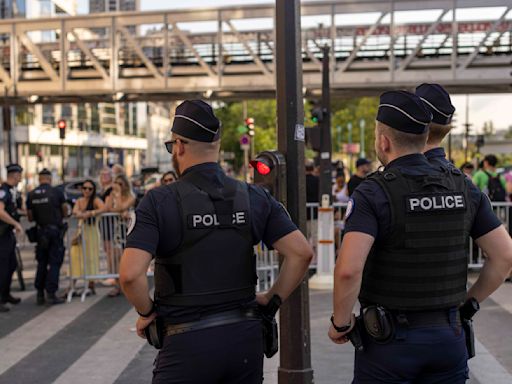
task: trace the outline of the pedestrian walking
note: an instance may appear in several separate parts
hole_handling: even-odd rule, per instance
[[[473,174],[473,181],[481,191],[488,195],[491,201],[502,202],[506,201],[507,193],[506,191],[507,187],[505,178],[497,173],[496,168],[498,161],[497,157],[493,154],[489,154],[484,157],[482,164],[482,168]]]
[[[4,304],[18,304],[22,299],[13,297],[10,292],[12,276],[17,267],[17,261],[15,252],[16,242],[14,231],[20,234],[23,230],[19,222],[17,200],[18,202],[18,196],[16,188],[21,179],[23,168],[17,164],[11,164],[7,166],[7,179],[0,187],[0,312],[6,312],[10,309]]]
[[[349,335],[361,334],[362,348],[357,348],[355,356],[354,383],[464,383],[468,377],[468,351],[461,325],[467,318],[465,313],[459,313],[459,306],[465,302],[478,309],[478,303],[482,301],[502,284],[512,267],[512,241],[501,223],[494,215],[487,198],[472,194],[465,176],[457,169],[446,172],[439,167],[433,167],[422,153],[424,149],[432,116],[418,96],[404,91],[394,91],[381,94],[376,123],[375,146],[378,158],[385,167],[365,180],[353,194],[346,217],[345,234],[335,268],[334,310],[328,335],[335,343],[344,344]],[[488,257],[476,283],[466,293],[469,236],[473,237]],[[361,304],[360,317],[355,321],[352,311],[358,297]]]
[[[66,228],[63,221],[64,217],[68,216],[68,207],[64,193],[60,190],[51,186],[52,174],[48,169],[45,168],[39,172],[39,186],[29,193],[27,200],[27,216],[29,221],[34,221],[37,226],[37,236],[36,254],[37,268],[35,282],[35,286],[37,290],[37,305],[43,305],[46,301],[50,304],[60,304],[65,302],[62,298],[57,297],[56,293],[59,287],[59,279],[60,269],[63,262],[65,251],[63,240]]]
[[[219,157],[221,125],[208,104],[200,100],[185,101],[177,107],[172,129],[172,140],[165,143],[179,177],[177,182],[150,190],[136,209],[136,216],[130,227],[127,246],[122,258],[120,276],[123,291],[140,316],[136,324],[138,336],[144,337],[144,329],[157,318],[162,323],[163,346],[157,357],[153,373],[153,383],[231,383],[258,384],[262,383],[263,357],[262,323],[258,313],[258,305],[265,306],[269,304],[276,307],[289,296],[305,276],[313,251],[305,238],[290,219],[284,208],[265,189],[227,177],[218,163]],[[267,293],[255,294],[257,278],[254,245],[261,241],[277,250],[284,257],[279,278]],[[155,260],[155,296],[153,301],[149,296],[146,272],[153,256]]]

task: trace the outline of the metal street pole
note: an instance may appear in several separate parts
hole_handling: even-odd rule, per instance
[[[323,51],[322,72],[322,113],[323,117],[321,125],[320,156],[320,185],[319,192],[320,204],[322,201],[322,195],[328,194],[330,203],[332,203],[332,173],[331,169],[332,165],[331,161],[332,143],[331,125],[330,106],[330,93],[329,70],[329,46],[324,46],[322,50]]]
[[[361,118],[359,123],[360,127],[360,156],[361,158],[365,158],[366,157],[365,150],[365,120],[362,118]]]
[[[305,139],[302,85],[302,72],[300,10],[300,0],[276,0],[276,14],[275,18],[276,40],[276,75],[278,130],[278,148],[286,158],[287,192],[287,208],[292,219],[303,233],[306,233],[305,157],[304,151]],[[308,384],[313,383],[313,370],[311,366],[311,353],[309,311],[309,291],[308,282],[305,278],[300,286],[296,289],[280,309],[280,365],[278,369],[278,384]]]
[[[65,162],[64,145],[64,139],[61,139],[61,177],[63,184],[65,180],[65,167],[64,160]]]
[[[349,172],[351,177],[353,169],[352,164],[353,157],[352,150],[352,145],[351,147],[352,141],[352,123],[350,122],[347,123],[348,135],[348,147],[350,152],[349,153]]]

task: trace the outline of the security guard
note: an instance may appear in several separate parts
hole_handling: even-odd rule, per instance
[[[37,304],[41,305],[45,304],[45,291],[46,289],[49,304],[62,304],[64,300],[56,296],[59,283],[59,275],[64,256],[64,245],[63,243],[64,229],[63,217],[67,216],[68,212],[68,208],[65,197],[63,192],[51,186],[52,175],[48,169],[45,168],[39,172],[39,186],[30,193],[27,200],[27,214],[29,221],[34,221],[37,225],[37,235],[36,258],[38,263],[35,281],[35,286],[37,290]]]
[[[144,337],[144,330],[157,316],[163,323],[163,346],[156,360],[153,375],[153,383],[262,383],[263,353],[262,324],[255,309],[258,304],[263,306],[285,300],[298,285],[306,273],[313,251],[305,238],[290,219],[285,210],[265,189],[227,177],[218,164],[221,125],[210,106],[201,100],[184,101],[177,107],[172,129],[172,140],[165,143],[179,177],[177,182],[150,190],[139,205],[129,230],[127,246],[121,260],[120,279],[125,294],[140,315],[136,325],[139,336]],[[257,277],[253,246],[261,241],[277,250],[284,258],[279,279],[266,294],[254,294]],[[155,302],[149,297],[146,273],[152,257],[155,257]]]
[[[5,312],[9,311],[9,307],[5,306],[6,303],[17,304],[22,300],[14,297],[10,293],[10,288],[13,274],[17,266],[17,261],[15,252],[16,240],[13,229],[20,234],[23,230],[20,224],[17,212],[17,195],[16,186],[21,180],[21,176],[23,168],[17,164],[11,164],[7,166],[7,181],[0,186],[0,312]]]
[[[471,194],[465,177],[459,172],[432,167],[422,154],[432,116],[418,96],[404,91],[391,91],[381,95],[376,124],[375,145],[377,156],[385,168],[373,174],[356,189],[347,209],[345,234],[335,269],[334,311],[328,336],[336,343],[343,344],[348,340],[355,325],[361,332],[363,349],[356,350],[354,383],[464,383],[468,377],[467,351],[458,308],[464,302],[482,301],[502,284],[512,266],[512,241],[499,221],[493,214],[487,199]],[[476,283],[466,293],[468,236],[472,236],[487,255],[486,262]],[[356,323],[352,310],[358,298],[361,304],[361,315]]]

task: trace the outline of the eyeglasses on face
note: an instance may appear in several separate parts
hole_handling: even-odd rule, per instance
[[[93,191],[94,188],[92,187],[83,186],[82,189],[82,190],[87,191]]]
[[[167,141],[164,143],[167,151],[171,154],[172,154],[172,149],[173,145],[179,141],[180,142],[184,144],[188,144],[188,141],[180,139],[175,139],[173,140]]]

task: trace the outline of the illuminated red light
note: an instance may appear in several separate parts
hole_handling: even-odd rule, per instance
[[[267,165],[264,163],[260,161],[258,161],[256,165],[256,168],[259,174],[263,175],[267,175],[271,172],[271,168]]]
[[[65,129],[66,127],[66,121],[64,120],[59,120],[58,123],[58,128],[61,129]]]

